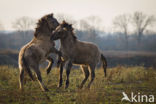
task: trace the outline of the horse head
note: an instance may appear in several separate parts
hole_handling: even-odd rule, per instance
[[[63,21],[60,25],[56,27],[56,28],[52,33],[51,40],[63,39],[67,37],[72,36],[74,40],[75,38],[76,40],[76,37],[74,33],[73,32],[74,29],[72,28],[72,24],[68,24],[67,22]]]
[[[50,34],[59,24],[57,20],[55,20],[57,19],[53,17],[53,14],[48,14],[44,16],[39,20],[38,21],[37,26],[35,31],[34,36],[37,37],[40,35],[44,35],[42,34],[46,35],[50,35]],[[45,33],[50,33],[48,34],[43,34]]]

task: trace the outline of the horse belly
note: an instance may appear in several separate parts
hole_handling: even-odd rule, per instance
[[[48,56],[48,53],[43,50],[39,52],[41,52],[41,58],[40,63],[41,63],[45,62]]]
[[[39,48],[41,47],[36,47],[36,49],[33,53],[33,56],[36,56],[36,59],[38,59],[39,63],[43,63],[47,58],[47,56],[48,56],[46,51],[43,49],[41,48],[43,47]]]
[[[80,53],[82,54],[79,53],[76,57],[75,55],[73,62],[76,64],[79,64],[88,65],[92,63],[97,63],[99,60],[99,54],[95,53],[95,54],[88,52],[89,53],[84,52],[84,54]]]
[[[47,58],[45,57],[41,59],[39,63],[41,64],[41,63],[45,62]]]
[[[79,59],[81,58],[73,60],[73,63],[76,64],[81,65],[79,64],[83,65],[81,64],[85,65],[88,65],[89,63],[87,59]]]

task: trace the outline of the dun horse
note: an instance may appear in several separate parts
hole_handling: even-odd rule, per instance
[[[30,42],[23,47],[22,48],[19,53],[19,64],[20,76],[19,80],[20,86],[21,91],[23,88],[23,84],[24,74],[25,70],[31,78],[33,80],[34,79],[32,73],[30,69],[33,69],[36,75],[42,90],[45,91],[47,91],[48,90],[42,81],[41,74],[39,68],[39,64],[44,61],[46,60],[49,61],[49,64],[47,68],[47,75],[50,71],[53,63],[53,59],[48,55],[52,52],[60,55],[60,52],[57,50],[56,50],[54,42],[50,40],[51,34],[54,29],[59,25],[58,21],[53,17],[53,14],[49,14],[44,16],[38,21],[36,31],[35,29],[34,37]]]
[[[61,51],[64,62],[64,63],[61,63],[60,72],[60,79],[58,88],[62,86],[62,76],[63,68],[65,62],[66,64],[66,76],[67,76],[66,80],[66,84],[65,88],[68,88],[69,84],[69,76],[71,68],[73,64],[77,64],[81,65],[81,68],[85,76],[85,77],[81,83],[82,84],[78,87],[81,89],[87,80],[89,76],[90,73],[91,75],[91,80],[88,85],[88,88],[90,88],[90,86],[92,83],[95,77],[95,68],[101,58],[101,60],[103,63],[103,67],[105,75],[106,77],[106,71],[107,63],[105,58],[96,45],[92,43],[87,42],[83,42],[78,40],[77,39],[74,33],[73,34],[73,29],[71,25],[70,25],[64,21],[63,22],[63,23],[58,26],[53,32],[53,34],[51,38],[51,40],[55,40],[60,39],[61,44],[60,51]]]

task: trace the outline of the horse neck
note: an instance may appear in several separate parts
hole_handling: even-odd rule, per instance
[[[39,34],[36,38],[37,40],[44,41],[50,41],[50,35],[52,34],[48,33],[44,33],[40,32],[42,33],[37,33]]]
[[[67,49],[68,51],[68,47],[70,49],[75,46],[75,44],[76,40],[72,39],[74,38],[70,36],[71,37],[67,37],[65,38],[60,40],[61,44],[61,47]]]

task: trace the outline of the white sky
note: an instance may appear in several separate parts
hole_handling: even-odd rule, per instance
[[[148,15],[155,15],[156,17],[156,0],[0,0],[0,20],[3,25],[4,25],[6,31],[7,30],[12,30],[12,22],[16,19],[23,16],[27,16],[38,19],[39,18],[46,14],[53,12],[55,17],[55,14],[60,13],[62,13],[70,15],[76,20],[84,18],[92,15],[100,17],[102,20],[102,22],[103,26],[107,28],[107,27],[111,26],[112,19],[116,16],[120,14],[127,13],[132,13],[136,11],[140,11],[143,12]]]

